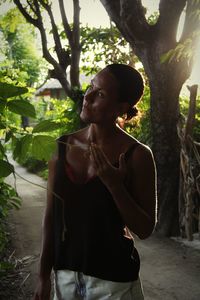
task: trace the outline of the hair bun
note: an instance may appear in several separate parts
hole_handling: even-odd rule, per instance
[[[138,109],[134,106],[132,107],[130,107],[127,112],[127,115],[126,120],[129,120],[134,117],[138,114]]]

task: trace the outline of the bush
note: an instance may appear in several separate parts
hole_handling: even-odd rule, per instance
[[[5,222],[6,218],[8,215],[9,210],[13,208],[19,209],[21,205],[21,200],[17,193],[11,186],[6,183],[1,181],[0,184],[0,261],[3,252],[7,244],[8,240],[7,236],[7,232],[5,230]],[[1,268],[1,261],[0,263],[0,270]]]

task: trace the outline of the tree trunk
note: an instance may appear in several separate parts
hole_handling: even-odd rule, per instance
[[[179,224],[178,203],[179,186],[180,166],[180,143],[177,131],[177,126],[180,115],[179,108],[179,95],[183,84],[188,75],[189,69],[187,66],[180,63],[169,62],[163,63],[160,62],[161,55],[167,51],[168,46],[166,41],[158,41],[148,45],[143,45],[143,48],[138,47],[136,51],[143,64],[146,73],[149,80],[149,84],[151,93],[151,120],[153,145],[152,148],[157,166],[158,188],[158,221],[156,229],[158,233],[164,236],[176,236],[180,234]],[[179,72],[183,67],[185,71]]]
[[[157,168],[158,182],[158,218],[157,231],[164,236],[179,235],[178,201],[177,203],[179,188],[180,158],[180,145],[176,128],[179,114],[178,97],[178,90],[175,86],[173,91],[171,86],[170,92],[166,91],[166,87],[163,85],[169,86],[165,77],[161,87],[160,82],[156,87],[156,82],[150,83],[151,87],[151,121],[152,127],[153,149],[152,148],[154,154]],[[170,96],[171,101],[168,100]]]
[[[158,178],[158,222],[156,230],[163,236],[179,235],[178,202],[179,174],[180,152],[180,145],[177,132],[177,124],[179,116],[179,95],[182,85],[187,78],[189,73],[187,64],[182,65],[174,61],[171,63],[161,63],[161,55],[176,47],[176,31],[180,15],[185,5],[186,1],[177,1],[176,5],[170,1],[161,1],[159,6],[160,14],[157,23],[153,26],[147,23],[141,1],[115,1],[101,0],[102,3],[122,34],[130,44],[134,51],[141,61],[149,81],[151,96],[151,118],[153,145],[152,148],[156,162]]]

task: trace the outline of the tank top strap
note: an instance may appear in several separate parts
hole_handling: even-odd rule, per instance
[[[129,147],[129,148],[125,153],[125,160],[127,161],[130,156],[140,144],[141,143],[137,142],[133,144]]]
[[[64,135],[60,136],[57,140],[58,146],[58,158],[62,160],[65,160],[66,146],[66,135]]]

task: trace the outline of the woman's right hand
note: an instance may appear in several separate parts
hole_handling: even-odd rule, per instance
[[[34,295],[33,300],[50,300],[51,286],[51,282],[50,278],[46,278],[48,279],[39,279],[39,282],[38,282],[36,290]]]

